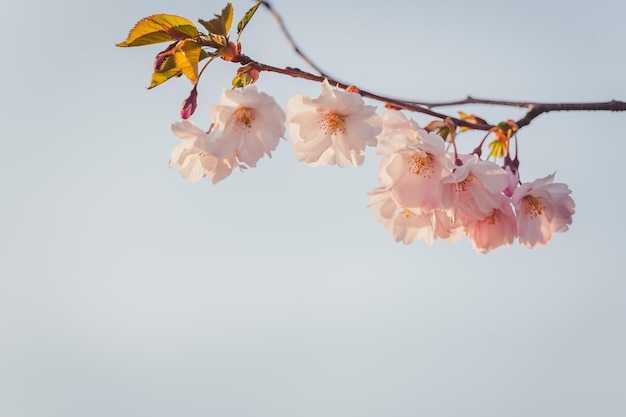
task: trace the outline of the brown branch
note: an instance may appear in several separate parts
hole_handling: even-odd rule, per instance
[[[359,93],[364,97],[391,104],[396,107],[425,114],[442,119],[451,119],[456,125],[476,130],[483,130],[488,131],[496,126],[488,124],[474,124],[461,119],[450,116],[431,110],[436,107],[443,107],[476,104],[524,108],[528,110],[525,116],[516,122],[518,129],[528,125],[533,119],[542,114],[553,111],[626,111],[626,102],[613,100],[606,102],[584,103],[542,103],[507,100],[483,99],[468,96],[464,99],[451,101],[433,102],[403,100],[382,96],[360,89]],[[262,1],[263,5],[277,22],[285,37],[293,49],[303,60],[320,74],[319,76],[305,72],[297,68],[287,67],[283,69],[258,63],[262,70],[279,73],[298,78],[321,82],[326,78],[330,83],[345,89],[350,85],[334,79],[320,69],[301,51],[288,31],[282,18],[271,6],[268,1]],[[242,64],[257,62],[247,57],[242,55]]]
[[[529,110],[525,116],[516,122],[518,128],[528,125],[533,119],[542,114],[553,111],[626,111],[626,102],[620,101],[612,100],[608,102],[584,103],[530,103]]]
[[[485,124],[474,124],[458,118],[449,116],[432,110],[424,106],[411,104],[404,101],[379,95],[359,88],[359,94],[364,97],[393,105],[395,107],[425,114],[442,119],[450,119],[458,126],[466,127],[470,129],[487,131],[493,128],[493,125]],[[265,71],[278,73],[296,78],[305,79],[318,82],[322,82],[326,79],[331,84],[346,89],[351,85],[325,76],[312,74],[297,68],[290,67],[280,68],[260,63],[245,55],[239,56],[241,65],[251,64],[253,63],[257,65],[260,71]]]
[[[472,104],[478,104],[502,106],[527,108],[538,103],[534,103],[519,101],[485,99],[475,98],[468,95],[465,99],[450,101],[434,102],[412,101],[405,100],[405,102],[410,104],[421,105],[429,108],[453,106]]]

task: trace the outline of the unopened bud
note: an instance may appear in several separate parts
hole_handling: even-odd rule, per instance
[[[154,60],[153,63],[153,71],[160,71],[166,59],[170,54],[166,53],[168,52],[172,49],[177,46],[178,42],[178,41],[171,43],[165,50],[164,50],[160,52],[156,55]]]
[[[357,95],[360,91],[359,88],[353,85],[351,85],[347,87],[345,91],[351,93],[357,93]]]
[[[238,41],[237,43],[230,41],[228,45],[224,48],[220,49],[219,54],[224,60],[234,62],[239,62],[241,59],[240,55],[241,49],[241,45]]]
[[[197,87],[195,86],[191,91],[189,96],[182,102],[180,110],[180,117],[183,119],[188,119],[195,111],[197,107]]]

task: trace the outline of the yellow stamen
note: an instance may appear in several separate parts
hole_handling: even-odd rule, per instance
[[[434,173],[434,164],[433,159],[431,155],[427,153],[426,156],[421,156],[420,154],[416,154],[408,161],[409,165],[409,172],[416,175],[420,175],[426,178],[431,178],[432,173]]]
[[[533,196],[528,195],[522,198],[522,204],[526,213],[531,219],[544,214],[545,207],[540,200]]]
[[[252,124],[256,117],[254,109],[246,107],[238,107],[233,113],[235,124],[235,130],[239,127],[244,127],[249,130]]]
[[[345,123],[347,116],[341,114],[333,111],[328,113],[320,122],[322,126],[323,131],[328,135],[336,134],[337,132],[346,133]]]
[[[454,189],[458,192],[465,192],[469,189],[469,184],[474,181],[474,177],[472,175],[468,175],[468,177],[462,181],[458,183],[456,183]]]
[[[485,219],[490,225],[495,225],[500,222],[501,216],[501,211],[497,209],[495,209],[491,212],[493,213]]]

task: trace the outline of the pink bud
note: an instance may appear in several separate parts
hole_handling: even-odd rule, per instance
[[[511,166],[507,166],[503,169],[507,172],[507,187],[502,191],[506,196],[511,197],[513,193],[519,184],[519,174],[517,170],[512,170]]]
[[[155,58],[153,62],[153,71],[159,71],[164,63],[166,58],[170,55],[166,53],[168,52],[172,49],[177,46],[178,42],[179,41],[176,41],[168,46],[166,49],[158,53]]]
[[[191,91],[189,96],[182,102],[180,112],[180,117],[183,119],[187,119],[195,112],[197,105],[197,90],[195,85]]]

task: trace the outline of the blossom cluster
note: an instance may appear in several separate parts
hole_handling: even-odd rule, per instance
[[[481,160],[477,155],[456,155],[445,151],[445,143],[439,135],[420,129],[416,123],[397,111],[389,111],[383,115],[384,129],[380,136],[380,146],[377,153],[382,156],[379,168],[380,187],[372,190],[370,203],[374,216],[387,230],[391,231],[395,240],[408,244],[420,239],[431,245],[435,239],[455,240],[465,235],[469,237],[477,251],[486,253],[502,245],[511,245],[517,237],[520,243],[531,248],[548,243],[554,233],[566,231],[571,223],[574,212],[574,204],[568,187],[561,183],[553,183],[554,175],[519,185],[519,175],[509,167],[505,170],[494,162]]]
[[[181,175],[195,182],[206,175],[214,184],[227,177],[236,166],[242,169],[255,166],[264,155],[270,156],[288,129],[296,158],[309,166],[336,165],[340,167],[363,165],[366,146],[378,146],[377,154],[382,157],[378,170],[380,186],[372,191],[369,205],[376,220],[392,233],[394,240],[409,244],[421,239],[431,246],[435,239],[455,240],[467,235],[478,252],[486,253],[502,245],[510,245],[516,240],[530,248],[548,243],[554,233],[567,231],[574,213],[574,203],[566,184],[554,183],[554,174],[522,185],[515,167],[502,168],[494,162],[480,159],[477,154],[465,155],[448,152],[443,138],[438,134],[424,130],[400,111],[390,110],[378,117],[375,107],[366,105],[358,92],[334,90],[325,80],[318,98],[298,95],[288,101],[285,114],[273,98],[251,86],[238,90],[224,91],[220,103],[212,105],[209,111],[213,124],[207,133],[188,120],[173,123],[172,132],[182,140],[173,150],[169,166],[178,164]]]

